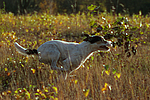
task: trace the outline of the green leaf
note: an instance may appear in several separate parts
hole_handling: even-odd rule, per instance
[[[136,26],[134,27],[129,28],[133,31],[137,30],[139,27]]]
[[[90,7],[89,5],[87,9],[92,11],[93,10],[96,8],[96,5],[91,4]]]
[[[29,85],[29,89],[32,89],[32,85]]]
[[[113,68],[112,73],[115,74],[117,70]]]
[[[120,78],[121,77],[121,73],[116,73],[117,78]]]
[[[87,90],[83,90],[85,98],[86,97],[89,95],[90,89],[85,89]]]
[[[36,96],[40,94],[39,93],[35,93]]]
[[[27,88],[22,88],[27,92],[29,92],[25,89]]]
[[[21,64],[22,67],[25,67],[23,66],[25,65]]]
[[[16,89],[15,93],[17,94],[18,92]]]
[[[145,34],[142,32],[140,32],[140,34]]]
[[[110,75],[110,70],[106,70],[105,73],[108,75]]]
[[[47,88],[46,90],[45,88],[45,92],[48,92]]]
[[[53,99],[54,99],[54,96],[48,96]],[[49,100],[49,99],[48,98],[48,100]]]
[[[40,95],[42,96],[46,98],[47,98],[45,94],[43,93]]]
[[[58,87],[51,87],[56,91],[54,92],[58,93],[57,88]]]
[[[106,70],[103,70],[101,76],[102,76],[105,71]]]
[[[103,65],[106,70],[110,69],[109,68],[109,65]]]
[[[75,83],[76,84],[77,84],[78,80],[76,78]]]
[[[89,25],[93,27],[91,28],[96,28],[97,26],[97,22],[93,20],[89,22],[91,23]]]
[[[94,60],[94,56],[91,56],[92,62]]]

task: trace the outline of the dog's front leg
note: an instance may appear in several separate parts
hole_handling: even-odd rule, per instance
[[[56,66],[57,62],[56,61],[52,61],[51,64],[51,68],[52,70],[63,71],[68,71],[64,68],[61,68]]]
[[[57,63],[60,56],[60,52],[56,49],[52,50],[51,50],[45,53],[45,56],[43,56],[43,58],[46,57],[49,57],[47,58],[50,63],[51,69],[54,70],[61,71],[65,71],[65,69],[63,68],[57,67]]]

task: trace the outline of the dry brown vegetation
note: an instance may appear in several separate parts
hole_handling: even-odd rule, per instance
[[[0,14],[0,80],[0,99],[10,100],[11,99],[36,99],[69,100],[121,100],[119,99],[128,100],[150,100],[150,48],[149,44],[150,40],[150,17],[144,17],[140,15],[133,15],[132,17],[124,16],[129,19],[130,26],[128,27],[137,28],[134,30],[130,30],[126,32],[134,33],[132,38],[132,42],[141,42],[138,44],[130,44],[135,46],[137,51],[136,55],[131,54],[129,58],[125,52],[124,54],[124,48],[116,46],[113,48],[111,48],[111,52],[103,53],[96,53],[85,63],[85,67],[81,67],[80,69],[73,73],[77,76],[69,78],[65,81],[61,78],[59,82],[56,83],[55,80],[58,76],[57,71],[49,70],[49,66],[39,62],[37,58],[24,56],[16,52],[13,44],[16,41],[23,46],[27,48],[38,48],[42,44],[47,41],[54,39],[59,39],[67,41],[71,41],[82,42],[83,38],[80,36],[82,32],[88,33],[96,30],[90,28],[91,22],[95,22],[103,26],[109,25],[110,27],[117,19],[117,16],[115,17],[108,14],[102,14],[98,16],[84,15],[85,14],[69,15],[61,15],[55,16],[46,14],[46,13],[37,15],[15,16],[11,14]],[[113,30],[104,30],[96,35],[103,35]],[[115,41],[114,37],[111,41]],[[119,17],[124,17],[120,15]]]

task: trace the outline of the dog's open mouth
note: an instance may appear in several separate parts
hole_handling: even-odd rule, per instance
[[[106,50],[110,49],[106,46],[100,46],[100,48],[102,48]]]

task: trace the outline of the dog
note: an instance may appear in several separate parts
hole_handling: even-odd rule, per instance
[[[59,40],[53,40],[46,42],[43,44],[37,49],[26,49],[24,48],[16,42],[15,41],[14,45],[18,52],[24,55],[35,55],[39,56],[39,61],[46,64],[50,64],[52,70],[56,70],[65,72],[70,74],[71,73],[76,70],[80,68],[80,66],[84,64],[84,63],[94,52],[99,50],[102,51],[109,51],[112,45],[111,41],[106,41],[102,36],[98,36],[92,35],[94,36],[84,35],[87,37],[81,43],[67,42]],[[67,77],[67,73],[65,78],[66,79]]]

